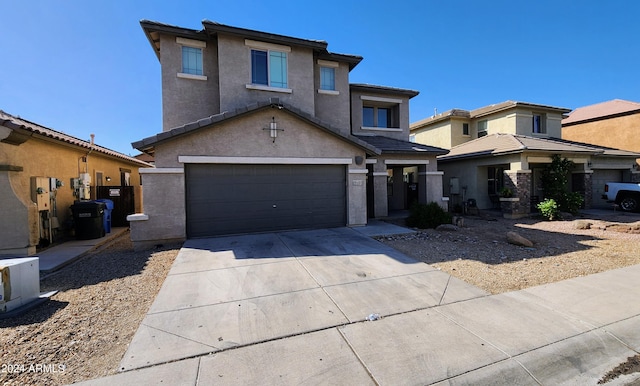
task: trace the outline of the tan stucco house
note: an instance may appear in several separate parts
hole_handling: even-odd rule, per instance
[[[437,170],[436,155],[445,154],[447,150],[409,142],[409,102],[418,91],[364,84],[349,84],[349,73],[363,57],[329,52],[325,41],[303,39],[234,27],[204,20],[201,31],[142,20],[141,25],[161,65],[163,127],[160,133],[133,143],[136,149],[154,156],[155,168],[143,170],[144,211],[130,217],[132,239],[137,246],[168,240],[289,229],[365,225],[370,217],[386,217],[390,210],[407,208],[410,195],[421,202],[434,201],[446,207],[442,194],[442,173]]]
[[[0,214],[0,255],[13,257],[33,255],[39,246],[54,241],[70,229],[71,212],[70,207],[77,199],[109,198],[109,189],[114,193],[113,201],[119,201],[125,190],[133,190],[133,207],[130,213],[141,206],[139,169],[151,165],[115,151],[96,145],[92,140],[86,141],[0,111]],[[122,217],[126,221],[126,212]],[[101,195],[101,190],[107,190]]]
[[[577,108],[562,120],[562,138],[569,140],[636,152],[640,152],[640,103],[616,99],[596,104]],[[623,181],[624,177],[618,173],[610,175],[611,181]],[[634,176],[640,177],[640,175],[636,174]]]
[[[508,101],[470,111],[456,109],[422,120],[411,125],[411,136],[416,142],[450,149],[450,153],[438,157],[439,168],[445,173],[444,194],[449,196],[452,207],[464,206],[471,198],[480,209],[502,209],[506,217],[522,217],[536,210],[535,205],[544,199],[540,178],[544,167],[550,164],[553,155],[557,154],[574,162],[575,166],[570,183],[572,191],[582,193],[585,207],[604,207],[609,206],[601,197],[605,182],[613,172],[630,176],[636,170],[631,168],[638,153],[575,142],[561,139],[561,119],[571,110],[563,108],[522,102]],[[509,188],[513,193],[513,197],[499,197],[502,188]]]

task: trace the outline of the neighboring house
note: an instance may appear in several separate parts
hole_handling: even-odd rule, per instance
[[[561,139],[561,118],[571,110],[562,108],[528,103],[509,101],[470,111],[456,109],[422,120],[411,125],[411,133],[416,142],[451,149],[448,154],[438,157],[438,165],[445,174],[445,195],[449,195],[453,207],[462,207],[472,198],[480,209],[501,208],[507,217],[525,216],[536,210],[535,205],[544,199],[540,178],[543,169],[550,164],[553,154],[572,160],[575,164],[570,183],[570,189],[583,195],[585,207],[601,207],[607,205],[601,198],[601,190],[608,175],[614,172],[630,174],[634,171],[632,167],[633,161],[640,154],[631,152],[574,142]],[[510,189],[514,197],[501,197],[502,188]]]
[[[442,173],[437,170],[436,156],[447,152],[442,149],[409,142],[409,100],[419,93],[411,90],[349,83],[349,72],[361,61],[362,57],[329,52],[325,41],[303,39],[232,27],[204,20],[202,30],[195,30],[142,20],[141,25],[160,62],[162,78],[163,132],[132,144],[136,149],[154,156],[156,168],[143,170],[144,212],[131,217],[131,238],[137,246],[167,240],[288,229],[366,225],[368,217],[386,217],[390,210],[407,208],[411,194],[421,202],[434,201],[446,207],[442,197]]]
[[[562,138],[564,139],[636,152],[640,152],[640,103],[617,99],[609,101],[578,108],[571,112],[568,117],[562,120]],[[622,181],[623,175],[611,175],[612,181]],[[640,177],[639,173],[633,176]],[[637,178],[634,182],[640,182]]]
[[[93,140],[85,141],[0,111],[0,214],[0,256],[25,256],[35,254],[38,245],[47,245],[69,230],[72,217],[70,207],[78,199],[112,198],[117,205],[124,199],[135,208],[114,208],[114,221],[122,209],[126,209],[120,217],[126,222],[126,215],[140,207],[140,178],[138,169],[151,166],[125,155],[94,144]]]
[[[134,156],[134,158],[147,163],[151,165],[154,165],[155,163],[154,157],[148,154],[144,153],[140,153],[140,154]]]

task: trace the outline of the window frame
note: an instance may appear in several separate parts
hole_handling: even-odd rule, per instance
[[[403,102],[401,99],[362,95],[360,98],[362,102],[361,111],[362,116],[361,127],[362,130],[370,130],[394,132],[400,132],[404,130],[401,127],[400,117],[401,111],[400,107]],[[365,109],[373,109],[373,126],[367,125],[365,123]],[[387,121],[385,126],[379,126],[380,113],[379,110],[384,109],[387,111]]]
[[[465,136],[470,136],[469,125],[469,123],[465,122],[463,122],[462,125],[462,135]]]
[[[319,78],[318,85],[318,93],[323,94],[336,95],[340,94],[336,87],[336,76],[337,70],[340,66],[339,62],[320,59],[317,60]],[[332,78],[331,87],[325,87],[326,83],[324,77],[324,73],[326,70],[330,70],[332,74]]]
[[[478,138],[480,138],[488,135],[488,120],[484,119],[486,120],[483,120],[477,121],[476,125],[477,127],[477,134]],[[481,126],[483,126],[483,128],[481,131]]]
[[[202,41],[178,37],[176,39],[176,43],[181,46],[180,50],[181,54],[181,63],[180,72],[177,73],[177,77],[186,79],[201,80],[206,80],[208,79],[206,75],[204,75],[205,71],[204,59],[205,55],[206,42]],[[201,73],[200,74],[188,72],[189,71],[185,72],[185,63],[184,61],[185,57],[185,48],[199,51],[199,58],[198,60]]]
[[[290,93],[293,91],[289,87],[289,60],[291,48],[287,46],[245,39],[245,45],[249,48],[248,52],[249,58],[249,79],[250,83],[246,84],[247,89],[281,92]],[[254,72],[254,52],[262,52],[266,53],[266,68],[267,84],[255,82]],[[276,85],[272,71],[275,71],[275,65],[273,61],[277,60],[277,56],[280,56],[281,64],[284,63],[282,67],[284,70],[284,80],[280,85]]]
[[[532,131],[531,129],[532,134],[545,135],[547,134],[546,125],[546,118],[545,114],[533,112],[532,115]],[[537,126],[536,124],[536,118],[538,118]]]

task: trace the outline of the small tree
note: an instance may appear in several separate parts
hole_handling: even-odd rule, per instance
[[[563,159],[559,154],[554,154],[550,165],[546,166],[541,177],[543,191],[545,198],[554,200],[557,204],[558,210],[576,214],[581,205],[583,200],[580,194],[576,192],[569,192],[569,178],[571,171],[575,164],[571,161],[565,158]]]

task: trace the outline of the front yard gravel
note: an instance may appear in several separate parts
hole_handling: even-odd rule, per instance
[[[135,332],[158,292],[178,252],[181,245],[169,245],[159,248],[137,252],[133,250],[128,232],[107,246],[84,257],[77,262],[44,278],[41,282],[41,292],[58,290],[51,300],[19,317],[0,321],[1,343],[2,351],[0,355],[0,385],[61,385],[104,376],[116,373],[121,359]]]
[[[115,374],[127,347],[164,281],[181,245],[168,245],[145,251],[134,251],[128,233],[110,244],[53,274],[41,280],[41,291],[60,291],[48,302],[20,317],[0,321],[1,342],[0,365],[0,385],[61,385]],[[464,225],[453,231],[421,230],[414,234],[379,237],[380,241],[471,284],[494,294],[511,291],[640,263],[640,216],[616,213],[605,216],[586,216],[579,219],[550,222],[531,218],[512,220],[488,216],[469,216],[464,218]],[[526,248],[508,244],[505,234],[513,230],[533,242],[533,247]]]

